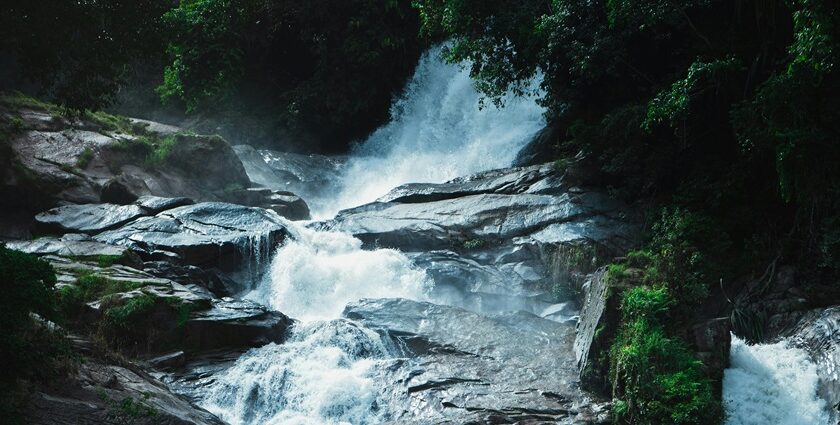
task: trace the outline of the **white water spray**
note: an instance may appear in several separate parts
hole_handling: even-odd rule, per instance
[[[327,199],[316,199],[311,202],[314,215],[319,218],[330,218],[339,210],[371,202],[400,184],[428,182],[437,183],[481,171],[509,166],[519,152],[545,124],[543,108],[536,103],[536,97],[523,97],[507,96],[504,100],[505,107],[500,109],[492,105],[479,109],[480,95],[475,89],[467,68],[443,62],[439,46],[423,55],[413,76],[400,99],[392,106],[390,122],[373,133],[367,140],[355,147],[344,169],[337,194]],[[536,92],[536,79],[530,86]]]
[[[381,399],[389,384],[375,377],[386,368],[394,352],[376,333],[351,321],[337,319],[348,303],[364,298],[398,297],[416,300],[426,300],[433,282],[399,251],[387,249],[363,250],[360,240],[343,233],[312,230],[289,222],[293,237],[276,251],[267,276],[247,297],[300,320],[286,343],[251,350],[227,370],[217,375],[200,404],[234,425],[267,424],[370,424],[389,419],[388,403]],[[544,126],[543,111],[532,98],[507,98],[504,110],[491,107],[479,110],[479,97],[466,70],[442,62],[439,48],[425,54],[403,96],[392,108],[392,120],[355,149],[342,172],[336,196],[309,200],[314,217],[331,218],[338,210],[373,201],[398,185],[411,182],[441,182],[480,171],[509,166],[521,148]]]
[[[810,360],[806,352],[800,349],[789,347],[785,341],[772,344],[748,345],[743,341],[733,336],[730,358],[731,366],[724,372],[723,389],[723,399],[727,416],[726,425],[826,425],[830,423],[825,408],[825,401],[817,396],[818,377],[816,367]]]
[[[370,377],[370,369],[392,352],[379,335],[352,322],[339,320],[298,325],[287,342],[281,345],[271,344],[248,352],[239,359],[234,366],[220,375],[208,389],[202,406],[233,425],[258,424],[285,424],[318,425],[347,424],[362,425],[380,421],[388,413],[383,404],[378,402],[379,387],[383,385]]]
[[[362,242],[348,234],[330,231],[318,231],[298,226],[294,239],[278,249],[272,262],[268,275],[258,288],[246,296],[297,319],[305,321],[334,319],[338,317],[348,303],[364,298],[398,297],[423,301],[432,286],[431,280],[404,255],[398,251],[390,249],[362,250]]]

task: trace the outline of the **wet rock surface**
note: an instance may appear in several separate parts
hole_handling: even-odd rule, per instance
[[[273,247],[288,237],[288,232],[281,218],[272,212],[262,209],[222,203],[201,203],[168,210],[151,217],[143,217],[120,228],[95,235],[95,240],[112,245],[125,246],[150,256],[157,251],[166,251],[178,254],[181,263],[198,266],[209,265],[228,270],[236,269],[245,257],[256,261],[265,260]],[[243,252],[242,247],[252,247],[260,252]]]
[[[291,220],[307,220],[311,218],[309,207],[303,199],[292,192],[275,190],[267,188],[258,187],[224,192],[220,197],[226,201],[243,205],[268,209],[276,212],[281,216]]]
[[[118,227],[147,214],[144,209],[136,205],[96,204],[82,204],[80,205],[69,205],[55,208],[35,216],[35,220],[39,228],[46,232],[57,233],[80,233],[95,234]]]
[[[122,362],[118,363],[94,356],[86,355],[86,361],[80,364],[78,372],[60,385],[38,391],[31,396],[25,413],[27,423],[41,425],[112,424],[122,423],[143,424],[168,424],[224,425],[222,421],[210,413],[196,406],[183,397],[173,393],[161,382],[133,363]]]
[[[89,204],[103,202],[128,205],[137,197],[146,195],[167,196],[187,196],[198,200],[215,201],[220,199],[215,193],[229,185],[250,186],[250,181],[240,161],[230,146],[220,137],[192,135],[173,127],[141,120],[128,121],[130,129],[118,129],[103,123],[83,120],[70,120],[48,111],[24,108],[12,114],[21,120],[21,129],[3,141],[0,158],[0,197],[9,200],[9,206],[28,211],[37,212],[63,204]],[[172,142],[163,160],[156,162],[147,161],[152,148],[145,142],[149,137],[159,139],[170,138]]]
[[[349,232],[371,247],[393,247],[403,251],[436,280],[436,290],[458,305],[478,311],[490,311],[503,307],[525,310],[540,314],[553,303],[539,299],[559,284],[579,289],[586,275],[615,255],[622,253],[636,242],[639,226],[635,223],[633,209],[594,189],[587,189],[571,184],[580,173],[573,166],[561,171],[551,164],[494,170],[440,184],[410,184],[398,187],[374,203],[343,211],[335,219],[319,225],[325,228]]]
[[[570,352],[575,328],[523,312],[510,312],[487,316],[452,307],[400,299],[361,300],[348,306],[343,315],[393,338],[409,357],[396,363],[384,373],[400,384],[394,391],[407,391],[411,400],[407,410],[396,414],[395,423],[523,423],[529,421],[559,423],[602,423],[606,421],[606,406],[594,402],[587,394],[579,389],[576,366],[560,353]]]
[[[234,145],[234,150],[244,166],[249,178],[259,185],[276,190],[294,192],[308,199],[320,196],[331,190],[339,178],[339,173],[344,163],[344,159],[340,157],[311,154],[299,154],[263,149],[256,149],[248,145]]]

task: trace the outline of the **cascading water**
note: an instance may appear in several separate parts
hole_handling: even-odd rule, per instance
[[[338,232],[313,230],[290,223],[291,228],[297,227],[294,240],[279,248],[271,265],[267,280],[246,297],[303,321],[326,320],[339,317],[346,304],[361,298],[374,298],[397,297],[419,300],[424,299],[432,284],[423,271],[414,267],[411,261],[398,251],[390,249],[362,250],[362,242],[352,236]]]
[[[441,58],[441,46],[424,54],[402,96],[392,106],[390,122],[376,131],[366,140],[355,147],[343,169],[337,193],[328,198],[310,200],[313,213],[317,218],[330,218],[341,209],[352,207],[373,201],[395,187],[404,183],[441,182],[480,171],[509,166],[517,154],[545,124],[543,108],[537,104],[536,97],[521,97],[509,96],[504,99],[505,107],[501,109],[491,105],[479,109],[480,95],[475,89],[467,68],[443,62]],[[531,90],[538,91],[535,82]]]
[[[232,424],[364,424],[378,422],[387,415],[387,405],[378,399],[386,384],[373,379],[376,369],[388,363],[397,350],[375,332],[351,321],[338,318],[347,303],[364,298],[398,297],[418,300],[426,298],[432,284],[424,272],[416,268],[407,257],[397,251],[388,249],[361,250],[361,241],[344,233],[312,230],[288,221],[294,238],[277,250],[268,274],[257,288],[245,296],[302,321],[292,331],[288,341],[281,345],[272,344],[247,352],[230,368],[217,377],[205,392],[201,405]]]
[[[803,350],[790,347],[783,341],[773,344],[748,345],[743,341],[733,336],[730,358],[731,366],[725,371],[723,383],[723,399],[727,416],[726,425],[826,425],[830,423],[825,407],[826,402],[817,396],[818,377],[816,367]]]
[[[365,298],[403,298],[422,301],[428,297],[432,281],[403,254],[391,249],[363,250],[360,240],[344,233],[314,230],[289,222],[293,237],[278,249],[263,281],[246,297],[302,321],[293,328],[286,344],[271,344],[245,353],[233,366],[213,378],[199,404],[233,424],[367,424],[389,419],[391,405],[384,399],[389,384],[381,376],[398,352],[390,343],[375,332],[349,320],[339,318],[346,304]],[[400,184],[411,182],[440,182],[479,171],[508,166],[521,148],[544,126],[543,111],[532,98],[508,98],[504,110],[491,107],[479,109],[479,98],[465,69],[442,62],[439,47],[424,55],[402,98],[392,107],[392,121],[356,148],[343,169],[336,194],[327,199],[311,199],[310,204],[316,217],[329,218],[341,209],[372,201]]]

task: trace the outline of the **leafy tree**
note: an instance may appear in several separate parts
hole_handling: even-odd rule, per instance
[[[159,54],[163,42],[160,17],[172,5],[168,0],[115,1],[91,0],[68,1],[56,0],[30,1],[8,0],[0,8],[0,50],[10,61],[20,67],[20,74],[36,85],[42,95],[53,98],[64,107],[77,110],[99,109],[109,104],[124,81],[127,67],[133,62]]]

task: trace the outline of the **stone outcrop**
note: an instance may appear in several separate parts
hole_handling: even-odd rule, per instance
[[[128,423],[140,425],[183,424],[206,425],[225,425],[222,421],[210,413],[194,405],[183,397],[173,393],[161,382],[134,363],[110,360],[89,352],[90,342],[76,338],[75,348],[85,359],[72,376],[57,385],[41,388],[31,395],[25,412],[26,422],[35,425],[64,425],[118,423]]]
[[[225,201],[243,205],[268,209],[276,212],[281,216],[291,220],[307,220],[311,218],[309,207],[303,199],[292,192],[275,190],[261,187],[234,190],[225,192],[219,196]]]
[[[210,202],[184,206],[162,212],[154,216],[143,217],[119,228],[98,234],[93,239],[108,244],[129,247],[148,259],[153,259],[156,252],[165,251],[177,254],[181,263],[198,266],[210,266],[232,271],[243,265],[243,260],[258,261],[267,261],[273,247],[284,240],[289,234],[285,224],[275,213],[262,209],[231,204]]]
[[[247,187],[251,184],[243,166],[230,146],[221,137],[192,135],[178,129],[140,120],[126,121],[120,128],[103,121],[80,119],[73,120],[57,115],[53,111],[28,108],[10,110],[0,104],[0,120],[17,119],[20,123],[12,134],[0,144],[0,196],[10,202],[9,208],[36,212],[62,204],[88,204],[101,202],[127,204],[142,195],[185,196],[200,200],[220,200],[214,193],[232,185]]]
[[[394,419],[398,423],[608,423],[608,404],[594,403],[587,394],[579,390],[576,367],[559,353],[570,352],[575,333],[572,326],[555,322],[524,312],[508,312],[490,316],[481,315],[457,308],[401,299],[361,300],[347,307],[344,316],[362,323],[391,338],[406,350],[407,360],[396,364],[388,371],[390,379],[403,385],[412,400],[413,409]]]
[[[344,158],[336,156],[328,156],[313,154],[299,154],[263,149],[258,150],[248,145],[235,145],[233,148],[244,166],[249,177],[254,183],[274,190],[294,192],[308,199],[322,196],[326,193],[334,189],[334,184],[340,180],[340,172],[344,164]]]
[[[435,290],[452,303],[478,311],[495,311],[499,309],[522,309],[541,315],[569,312],[563,320],[572,320],[575,300],[569,297],[564,299],[573,305],[552,305],[555,289],[566,287],[578,291],[586,275],[614,256],[621,254],[635,243],[639,227],[634,220],[633,209],[595,189],[580,185],[585,174],[575,163],[562,170],[551,164],[489,171],[439,184],[408,184],[396,188],[376,202],[340,212],[335,219],[315,226],[352,233],[370,247],[393,247],[405,252],[435,280]]]

